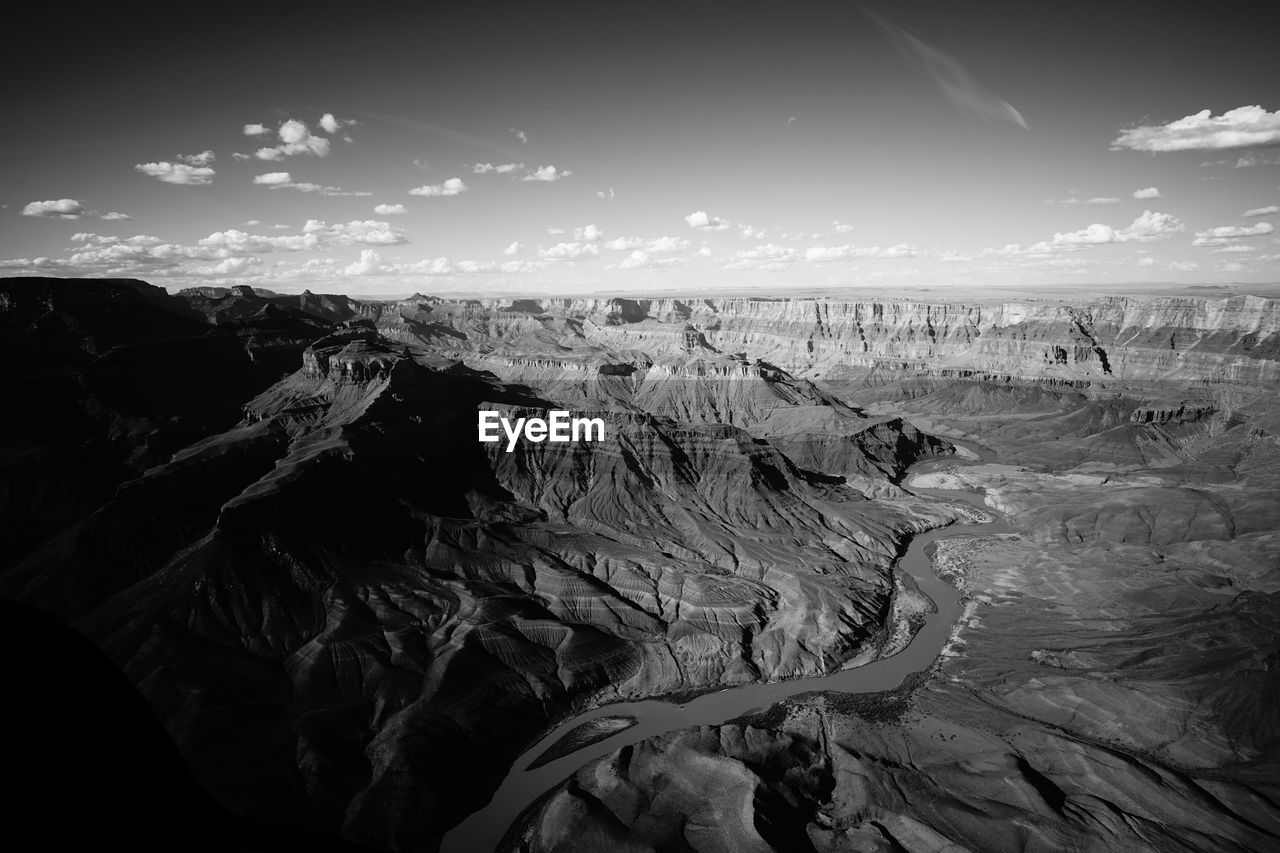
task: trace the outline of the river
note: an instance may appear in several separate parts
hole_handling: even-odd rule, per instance
[[[983,495],[969,492],[914,488],[912,494],[974,504],[998,520],[976,524],[957,523],[914,536],[896,567],[912,575],[920,590],[932,599],[937,607],[906,648],[891,657],[825,675],[770,683],[753,683],[728,688],[676,704],[658,698],[610,704],[588,710],[563,721],[520,755],[488,805],[462,822],[443,838],[442,853],[473,853],[495,849],[510,826],[525,808],[587,763],[641,740],[673,731],[703,725],[716,725],[745,714],[762,710],[790,696],[815,691],[862,693],[890,690],[898,686],[907,675],[927,669],[946,645],[963,608],[958,591],[937,577],[924,549],[934,540],[956,536],[960,531],[989,535],[1011,532],[1007,522],[982,502]],[[586,722],[602,717],[633,716],[638,722],[626,730],[534,769],[528,767],[561,737]],[[911,473],[920,473],[943,464],[967,464],[963,459],[927,462]],[[981,461],[989,461],[991,453],[980,452]]]

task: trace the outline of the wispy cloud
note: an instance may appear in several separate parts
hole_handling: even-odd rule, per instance
[[[557,170],[557,166],[552,165],[538,167],[521,178],[522,181],[554,182],[570,176],[573,174],[570,170]]]
[[[1115,204],[1120,203],[1120,199],[1116,197],[1094,197],[1084,199],[1072,196],[1065,199],[1053,200],[1048,200],[1048,204],[1075,205],[1083,204],[1088,205],[1096,205]]]
[[[302,182],[294,181],[290,172],[274,172],[258,175],[253,178],[253,183],[273,189],[288,189],[328,196],[367,197],[373,194],[367,191],[350,191],[334,186],[321,185],[309,182]]]
[[[1193,246],[1221,246],[1228,245],[1233,241],[1250,237],[1263,236],[1274,232],[1274,226],[1266,222],[1259,222],[1248,226],[1242,225],[1220,226],[1197,232],[1192,243]]]
[[[1020,112],[1009,103],[980,85],[957,60],[868,9],[864,12],[887,33],[896,48],[909,60],[916,71],[940,90],[954,107],[980,117],[1010,122],[1026,130],[1030,128]]]
[[[409,210],[402,204],[390,204],[382,203],[374,206],[374,212],[379,215],[399,215],[406,214]]]
[[[1270,216],[1280,213],[1280,206],[1274,205],[1269,205],[1263,207],[1250,209],[1241,214],[1244,217],[1251,217]]]

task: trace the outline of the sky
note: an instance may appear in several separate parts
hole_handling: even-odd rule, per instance
[[[13,38],[0,59],[8,132],[0,142],[0,275],[133,276],[170,288],[246,284],[282,292],[449,293],[727,292],[765,288],[876,288],[1150,282],[1204,284],[1280,282],[1280,72],[1275,3],[1238,2],[1221,8],[1171,3],[884,2],[472,3],[446,11],[429,4],[316,2],[159,6],[147,4],[22,4],[6,21]]]

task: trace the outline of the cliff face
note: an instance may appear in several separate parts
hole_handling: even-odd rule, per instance
[[[622,301],[562,300],[541,303],[548,314],[579,315],[597,325],[592,338],[622,346],[695,331],[720,352],[746,351],[793,371],[828,371],[836,367],[921,373],[948,369],[1000,376],[1106,381],[1153,380],[1231,381],[1254,384],[1273,381],[1280,373],[1280,301],[1245,296],[1226,299],[1103,299],[1077,306],[1051,302],[1016,302],[981,304],[886,301],[710,299],[686,302],[674,300],[644,301],[620,305]]]

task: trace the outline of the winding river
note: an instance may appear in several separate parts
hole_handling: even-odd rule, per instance
[[[906,648],[890,657],[826,675],[771,683],[751,683],[705,694],[678,705],[659,698],[611,704],[588,710],[560,723],[518,757],[490,802],[443,837],[442,853],[470,853],[495,849],[512,823],[535,800],[589,762],[650,737],[695,726],[716,725],[745,714],[762,710],[792,695],[816,691],[863,693],[894,689],[907,675],[927,669],[946,645],[963,608],[958,591],[938,578],[924,550],[931,542],[969,530],[985,535],[1011,532],[1006,520],[998,517],[996,521],[979,524],[954,524],[914,536],[896,566],[913,576],[920,590],[931,598],[937,607]],[[564,735],[592,719],[633,716],[638,722],[623,731],[531,770],[529,766]],[[910,492],[951,502],[964,501],[980,507],[991,516],[999,516],[983,504],[980,493],[914,488]],[[920,472],[944,464],[965,464],[964,460],[950,459],[921,466]],[[989,461],[991,453],[980,453],[982,461]]]

